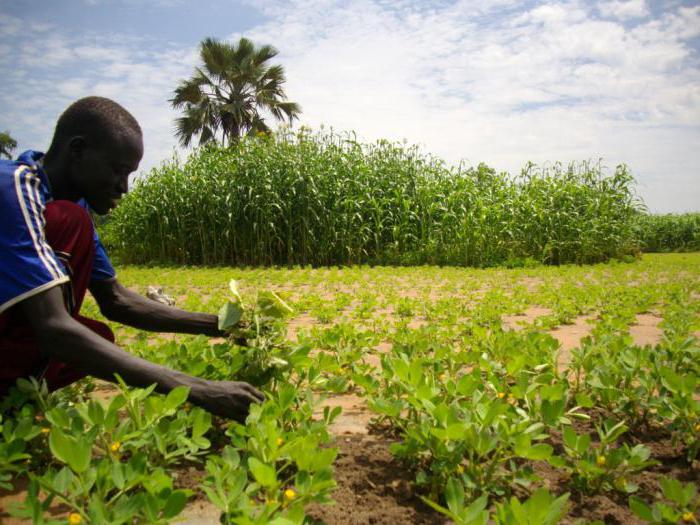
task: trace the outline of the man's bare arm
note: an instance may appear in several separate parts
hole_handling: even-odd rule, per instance
[[[128,289],[119,283],[117,278],[100,281],[93,281],[90,285],[90,291],[95,298],[103,315],[110,320],[148,331],[199,334],[214,336],[224,336],[222,332],[218,330],[218,320],[216,315],[210,314],[189,312],[162,304],[144,297]]]
[[[263,395],[248,383],[229,381],[208,381],[175,371],[132,355],[91,331],[71,317],[64,306],[62,290],[58,287],[53,288],[24,300],[20,304],[38,337],[41,350],[44,355],[53,357],[91,375],[110,381],[115,381],[114,374],[119,374],[128,385],[143,387],[156,383],[158,391],[165,393],[180,385],[189,386],[191,401],[216,414],[241,420],[247,415],[249,404],[263,400]]]

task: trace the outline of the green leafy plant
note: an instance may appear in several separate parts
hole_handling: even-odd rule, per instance
[[[650,505],[635,496],[629,497],[629,506],[633,513],[647,523],[658,525],[670,525],[680,523],[697,523],[698,519],[697,514],[700,507],[700,500],[697,496],[697,486],[693,483],[682,484],[679,480],[669,478],[662,478],[659,484],[662,490],[664,501],[658,501]]]
[[[315,403],[311,395],[299,393],[291,384],[280,388],[277,396],[271,396],[264,404],[252,407],[246,425],[233,424],[227,433],[231,438],[232,446],[227,446],[220,457],[210,457],[206,467],[208,475],[204,487],[209,498],[222,512],[222,520],[226,523],[305,523],[304,507],[313,502],[328,503],[331,490],[336,486],[331,468],[338,450],[327,446],[330,439],[327,427],[339,413],[339,409],[333,411],[326,409],[322,420],[314,421],[310,419]]]
[[[506,501],[497,505],[495,520],[496,525],[556,525],[566,514],[569,493],[564,494],[558,497],[551,495],[545,488],[539,488],[526,501],[520,502],[517,498],[513,497]]]
[[[564,457],[555,456],[549,459],[550,463],[558,467],[571,471],[573,485],[587,493],[614,490],[630,493],[638,489],[637,485],[629,480],[628,476],[656,463],[650,458],[650,450],[642,445],[631,446],[624,444],[615,448],[616,440],[628,430],[624,423],[609,420],[597,429],[599,443],[593,444],[589,434],[578,434],[570,427],[563,427],[562,432],[565,453]]]

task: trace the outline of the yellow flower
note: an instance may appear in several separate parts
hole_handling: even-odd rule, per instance
[[[282,438],[277,438],[276,443],[278,447],[279,447],[283,445],[284,441]]]
[[[459,474],[463,474],[464,472],[464,467],[462,465],[458,465],[456,470]]]
[[[605,465],[606,463],[606,457],[601,455],[596,458],[596,464],[601,467]]]
[[[693,512],[684,512],[682,516],[682,520],[687,523],[694,523],[697,521]]]
[[[621,478],[617,478],[614,482],[614,485],[618,490],[623,491],[626,489],[627,483],[626,479],[623,477],[619,477]]]
[[[115,453],[119,451],[121,446],[121,443],[118,441],[116,441],[112,443],[110,447],[111,452]]]
[[[70,513],[68,519],[68,523],[71,525],[78,525],[82,523],[82,518],[80,514],[76,513]]]
[[[439,375],[439,381],[441,382],[445,382],[446,380],[446,373],[445,375],[444,373]]]
[[[503,399],[505,397],[505,393],[503,392],[499,392],[498,391],[497,396],[499,399]]]
[[[41,429],[41,433],[42,433],[46,434],[50,432],[50,428],[46,427],[45,427]]]
[[[296,498],[296,493],[293,489],[289,488],[284,491],[284,499],[286,502],[290,502]]]

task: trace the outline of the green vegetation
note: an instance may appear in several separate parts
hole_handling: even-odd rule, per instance
[[[640,215],[636,222],[636,235],[640,242],[642,249],[647,252],[671,252],[696,251],[700,250],[700,213],[685,213],[687,214]]]
[[[290,124],[299,114],[301,110],[298,104],[286,100],[283,88],[285,81],[283,66],[267,64],[279,53],[269,44],[258,48],[249,40],[242,37],[236,46],[207,37],[200,45],[200,56],[203,64],[190,79],[180,82],[171,101],[174,108],[184,110],[184,115],[176,121],[177,135],[182,145],[188,146],[195,135],[199,135],[199,145],[217,140],[217,133],[221,133],[221,144],[236,144],[243,135],[270,132],[263,115],[268,114],[278,120],[288,119]]]
[[[15,139],[13,139],[8,131],[3,131],[5,132],[0,132],[0,157],[4,156],[9,159],[12,159],[12,151],[17,148],[17,143]]]
[[[633,226],[639,204],[632,190],[632,177],[623,165],[608,175],[598,165],[554,166],[539,169],[530,164],[519,177],[500,174],[482,164],[476,168],[452,167],[411,147],[381,141],[374,144],[359,144],[349,136],[321,132],[316,134],[303,130],[295,134],[288,132],[272,136],[247,138],[229,149],[211,147],[198,150],[184,163],[173,161],[154,170],[140,181],[113,214],[105,235],[113,253],[126,262],[224,265],[445,264],[473,266],[581,263],[624,257],[637,252]]]
[[[221,420],[185,403],[184,389],[162,397],[147,389],[112,389],[108,401],[97,401],[91,380],[50,396],[28,382],[5,405],[0,427],[0,482],[6,487],[29,477],[29,489],[13,514],[42,523],[53,522],[47,507],[61,503],[75,523],[171,522],[193,501],[215,507],[223,523],[309,524],[313,514],[333,497],[335,460],[344,439],[334,439],[333,426],[343,415],[333,396],[358,395],[375,417],[374,430],[390,438],[394,460],[410,467],[410,488],[431,507],[459,524],[553,524],[591,510],[601,494],[625,504],[623,522],[637,517],[651,523],[693,522],[700,502],[691,480],[700,451],[700,255],[696,254],[645,255],[637,262],[507,269],[377,267],[269,269],[203,269],[124,267],[118,272],[123,283],[141,291],[158,283],[185,308],[220,313],[221,324],[232,329],[228,340],[210,340],[201,336],[162,337],[113,324],[118,340],[137,355],[210,379],[245,378],[263,387],[268,399],[252,411],[246,425]],[[563,352],[553,333],[586,319],[590,333]],[[658,335],[653,342],[637,343],[634,329],[653,318]],[[99,317],[95,303],[88,300],[84,314]],[[191,467],[199,473],[194,482],[182,482]],[[559,484],[550,485],[547,473],[558,472]],[[537,316],[524,315],[536,306]]]

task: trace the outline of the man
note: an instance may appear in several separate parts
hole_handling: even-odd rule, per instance
[[[126,352],[114,344],[114,336],[105,324],[80,316],[79,312],[87,288],[93,294],[102,312],[108,319],[150,331],[219,335],[216,315],[187,312],[144,298],[121,285],[93,226],[87,207],[101,215],[108,213],[128,189],[128,175],[136,170],[143,154],[142,132],[135,118],[115,101],[99,97],[86,97],[72,104],[59,118],[51,145],[45,155],[32,151],[24,152],[17,161],[0,161],[0,398],[18,378],[32,375],[45,379],[51,389],[60,388],[88,374],[114,382],[116,372],[130,385],[141,387],[156,383],[158,391],[167,392],[180,385],[190,386],[190,401],[216,414],[241,420],[248,413],[249,404],[263,400],[263,395],[247,383],[228,381],[206,381],[160,366]]]

